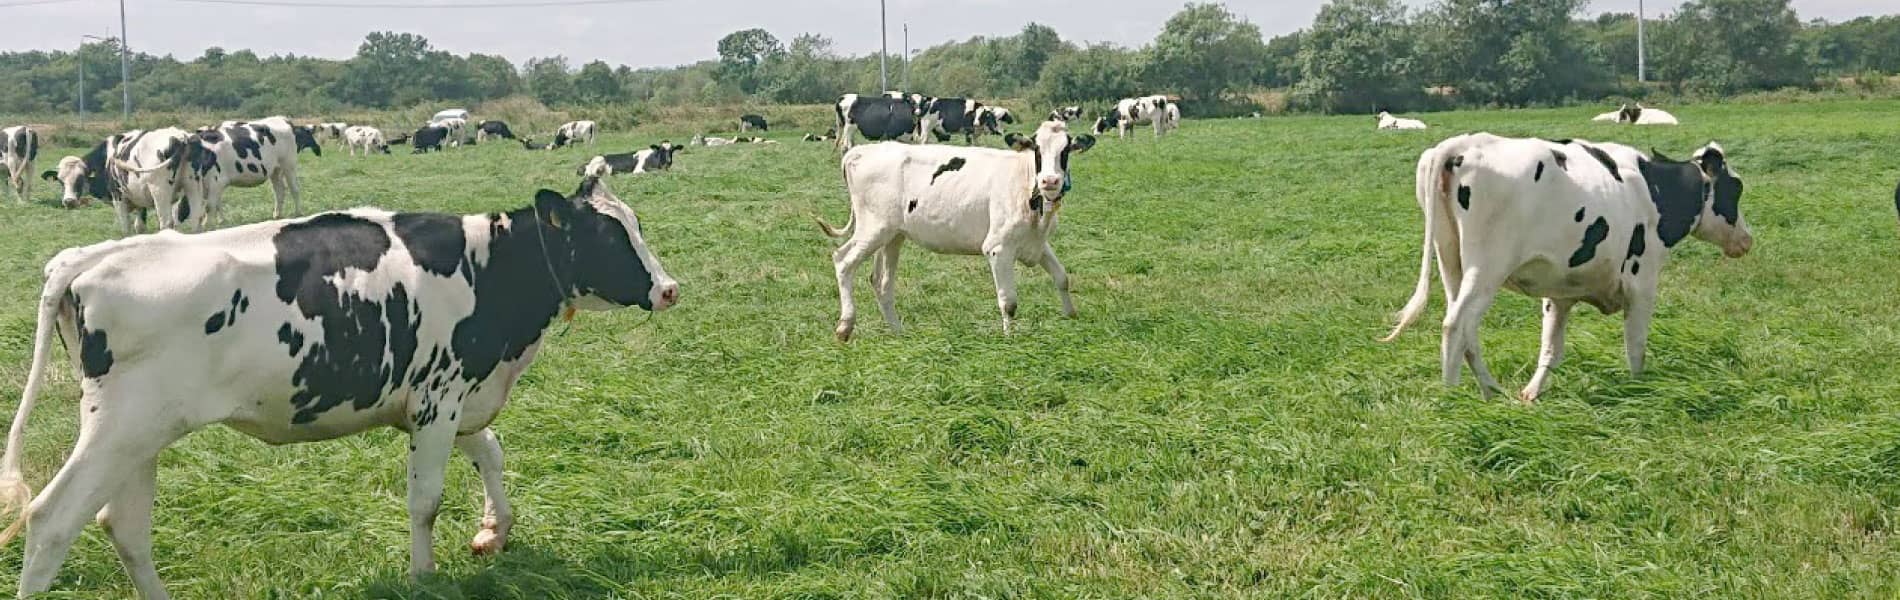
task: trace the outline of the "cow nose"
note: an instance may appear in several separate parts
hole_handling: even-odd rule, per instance
[[[659,288],[659,301],[655,304],[654,309],[656,312],[672,307],[678,303],[679,293],[679,285],[675,282],[669,281],[662,284]]]
[[[1059,188],[1063,182],[1062,176],[1058,174],[1045,174],[1040,177],[1040,183],[1042,188],[1051,190]]]

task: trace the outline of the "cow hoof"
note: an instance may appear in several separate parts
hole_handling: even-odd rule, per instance
[[[478,557],[496,555],[503,551],[505,543],[505,539],[493,529],[482,529],[469,544],[472,554]]]
[[[835,331],[835,335],[838,342],[843,343],[849,342],[854,330],[854,323],[847,321],[839,323]]]
[[[1527,388],[1518,393],[1518,398],[1521,404],[1527,406],[1534,405],[1539,395],[1539,391],[1531,388]]]

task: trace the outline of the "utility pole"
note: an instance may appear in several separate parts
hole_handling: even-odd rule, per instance
[[[119,5],[121,21],[121,36],[119,36],[121,61],[121,73],[122,77],[121,84],[123,94],[122,101],[122,124],[129,124],[131,107],[130,94],[129,59],[129,43],[126,30],[125,0],[119,0]]]
[[[1636,19],[1638,42],[1638,78],[1640,84],[1646,82],[1646,49],[1644,0],[1638,0],[1639,9]]]
[[[81,34],[82,41],[78,52],[74,55],[78,65],[79,76],[78,87],[78,113],[79,121],[84,122],[86,115],[85,93],[86,63],[83,54],[87,39],[103,42],[112,41],[112,38],[85,34]]]
[[[880,61],[880,75],[882,91],[887,91],[891,89],[889,85],[887,57],[888,59],[888,40],[887,21],[886,0],[880,0],[880,38],[881,42]]]
[[[911,62],[911,56],[910,47],[908,41],[908,22],[903,24],[903,64],[902,87],[907,92],[912,89],[910,84]]]

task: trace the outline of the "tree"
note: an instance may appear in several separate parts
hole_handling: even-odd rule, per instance
[[[567,105],[576,102],[576,92],[565,57],[555,55],[554,57],[530,59],[526,64],[524,69],[526,82],[532,95],[539,101],[546,105]]]
[[[1797,36],[1802,26],[1788,0],[1694,0],[1683,5],[1678,12],[1658,29],[1655,57],[1659,76],[1696,89],[1719,93],[1794,85],[1811,85],[1815,77],[1806,58],[1807,53]]]
[[[604,104],[617,102],[621,100],[622,93],[620,84],[611,67],[604,62],[597,60],[585,64],[573,80],[576,96],[580,102],[591,104]]]
[[[1417,67],[1413,63],[1414,42],[1405,7],[1396,0],[1335,0],[1322,7],[1311,29],[1303,36],[1300,57],[1302,80],[1297,87],[1294,99],[1300,106],[1332,112],[1408,108],[1422,104],[1424,93]]]
[[[737,87],[747,94],[757,92],[762,85],[758,74],[763,64],[784,54],[784,48],[777,39],[765,30],[756,28],[735,32],[727,35],[718,42],[721,69],[719,75],[720,81]]]
[[[470,88],[476,100],[500,98],[513,94],[521,90],[522,80],[512,64],[506,59],[500,56],[480,54],[470,54],[466,61],[470,78]]]
[[[1465,99],[1490,104],[1518,105],[1559,100],[1586,91],[1598,91],[1608,87],[1607,75],[1602,72],[1594,49],[1572,18],[1586,0],[1444,0],[1415,27],[1423,35],[1418,57],[1431,67],[1424,73],[1428,83],[1451,86]]]
[[[1137,95],[1140,90],[1140,67],[1135,53],[1102,43],[1054,57],[1043,69],[1033,95],[1043,106],[1054,106],[1080,102],[1104,102]]]
[[[422,81],[427,75],[425,67],[426,58],[432,47],[424,37],[407,33],[373,32],[368,34],[344,73],[343,80],[337,89],[342,93],[338,100],[357,105],[380,108],[412,105],[425,98],[424,89],[416,83]]]
[[[769,63],[765,95],[775,101],[785,103],[825,103],[835,100],[840,91],[849,87],[843,76],[840,62],[832,51],[833,42],[828,38],[814,34],[803,34],[794,39],[787,53],[782,59]]]
[[[1215,103],[1226,91],[1248,87],[1257,75],[1256,68],[1267,60],[1266,47],[1259,28],[1238,18],[1222,4],[1191,4],[1168,20],[1149,52],[1149,80],[1160,87],[1178,90],[1191,100]]]

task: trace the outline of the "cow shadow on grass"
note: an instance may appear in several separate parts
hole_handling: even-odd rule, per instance
[[[676,579],[696,579],[708,576],[784,574],[809,563],[781,556],[716,556],[674,551],[647,552],[636,546],[604,548],[585,558],[566,557],[529,545],[513,543],[497,558],[470,561],[458,560],[419,582],[412,582],[402,568],[386,569],[360,587],[361,597],[380,600],[512,600],[624,598],[631,589],[647,587]]]

